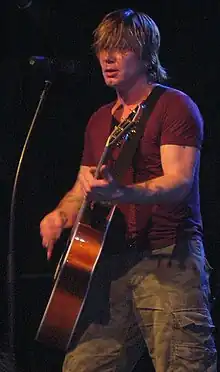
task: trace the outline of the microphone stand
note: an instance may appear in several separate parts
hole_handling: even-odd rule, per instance
[[[8,303],[7,301],[8,309],[8,345],[10,357],[13,362],[15,362],[15,304],[15,279],[16,275],[15,262],[15,251],[13,239],[14,239],[15,210],[16,200],[16,193],[18,180],[20,173],[21,166],[28,143],[36,121],[52,83],[48,79],[45,82],[44,88],[40,96],[40,99],[38,104],[33,118],[28,132],[25,140],[18,164],[15,176],[13,187],[10,207],[9,226],[9,245],[7,259],[7,287]]]

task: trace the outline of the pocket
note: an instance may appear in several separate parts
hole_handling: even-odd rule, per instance
[[[194,308],[196,309],[186,310],[181,310],[174,312],[175,324],[175,328],[183,329],[185,332],[189,332],[193,335],[202,332],[203,336],[212,334],[214,327],[213,322],[211,316],[209,312],[204,310],[205,309],[198,309]]]
[[[198,345],[184,344],[185,343],[176,345],[173,350],[174,352],[172,365],[173,371],[177,370],[181,370],[193,372],[206,372],[208,371],[213,372],[217,372],[217,353],[215,347],[210,346],[202,347]]]
[[[185,370],[207,372],[208,368],[213,367],[210,371],[216,371],[216,364],[217,354],[213,335],[214,327],[210,314],[203,309],[193,309],[189,310],[181,310],[174,313],[175,326],[173,341],[173,356],[174,366],[182,367]]]
[[[181,358],[183,360],[191,362],[202,360],[204,357],[204,348],[198,345],[192,344],[183,343],[181,344],[176,344],[174,348],[175,355],[177,358]],[[201,371],[199,368],[198,371]]]
[[[208,310],[200,309],[195,309],[188,310],[180,310],[173,313],[174,317],[174,333],[177,344],[179,344],[179,340],[183,344],[200,347],[204,348],[207,345],[214,346],[214,341],[213,334],[215,328],[210,314]]]

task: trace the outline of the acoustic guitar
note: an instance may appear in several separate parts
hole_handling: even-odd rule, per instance
[[[116,206],[112,206],[108,208],[108,212],[106,216],[105,221],[95,228],[87,221],[88,209],[91,210],[91,206],[85,198],[70,234],[69,244],[61,258],[56,270],[54,278],[54,283],[51,294],[38,329],[35,339],[51,347],[66,351],[69,346],[80,318],[90,287],[94,271],[105,245],[108,232],[115,210]],[[115,126],[107,140],[100,160],[96,169],[95,178],[98,178],[101,168],[104,163],[109,152],[113,145],[119,145],[123,148],[125,142],[131,135],[136,134],[136,128],[141,116],[142,108],[140,104],[125,121],[117,126]]]

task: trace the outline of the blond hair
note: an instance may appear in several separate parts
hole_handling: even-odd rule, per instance
[[[155,22],[147,14],[140,12],[136,12],[131,9],[121,9],[107,14],[95,30],[94,35],[93,47],[97,55],[103,50],[109,50],[113,49],[124,50],[133,50],[144,63],[148,77],[151,82],[160,82],[168,78],[165,70],[161,65],[159,58],[160,40],[160,32]]]

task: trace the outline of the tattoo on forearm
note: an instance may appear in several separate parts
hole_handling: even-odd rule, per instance
[[[68,220],[68,218],[66,214],[63,210],[60,210],[58,209],[60,216],[62,220],[62,227],[66,227],[65,226]]]

